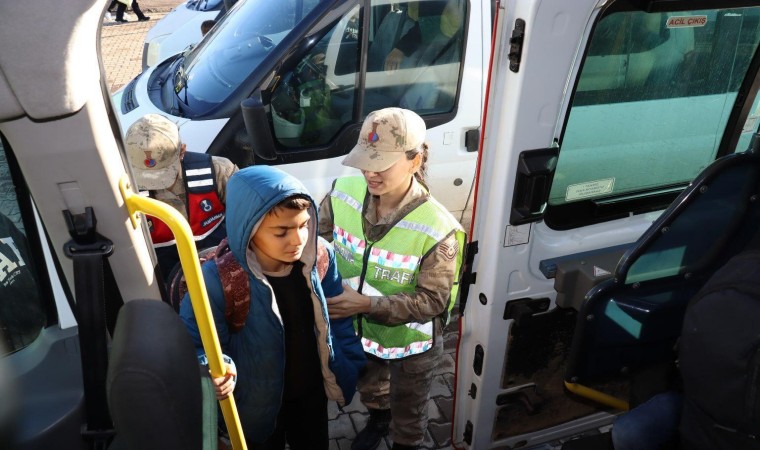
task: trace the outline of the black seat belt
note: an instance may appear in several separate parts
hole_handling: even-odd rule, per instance
[[[88,206],[83,214],[74,215],[68,210],[63,211],[71,239],[64,246],[65,255],[73,260],[76,305],[73,312],[77,318],[85,401],[85,423],[82,430],[82,437],[89,442],[94,449],[105,449],[114,433],[112,421],[108,408],[106,393],[106,375],[108,363],[108,355],[106,317],[106,300],[104,290],[104,265],[107,259],[113,252],[113,243],[109,240],[96,232],[96,219],[92,208]]]

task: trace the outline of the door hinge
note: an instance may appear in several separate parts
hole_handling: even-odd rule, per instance
[[[460,280],[459,303],[459,310],[460,314],[464,313],[470,285],[476,283],[476,273],[472,271],[472,264],[474,260],[474,256],[478,253],[478,241],[474,241],[467,244],[465,250],[465,260]]]

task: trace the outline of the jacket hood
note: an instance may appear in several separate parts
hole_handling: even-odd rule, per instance
[[[296,195],[302,195],[308,198],[312,205],[309,211],[311,216],[310,223],[310,235],[316,232],[314,225],[317,220],[317,215],[314,201],[302,183],[297,179],[279,169],[269,166],[250,166],[239,171],[232,176],[227,183],[226,204],[226,224],[229,246],[234,256],[243,267],[250,267],[247,263],[246,252],[252,233],[270,209],[287,198]],[[316,240],[311,236],[311,243],[316,244]]]

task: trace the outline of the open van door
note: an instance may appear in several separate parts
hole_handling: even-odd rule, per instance
[[[656,388],[653,382],[643,382],[640,374],[658,364],[672,362],[685,304],[721,262],[745,246],[756,220],[751,202],[758,188],[754,169],[756,157],[745,153],[758,126],[760,1],[554,1],[508,0],[499,6],[474,216],[469,252],[468,295],[462,298],[453,441],[462,449],[519,448],[559,449],[575,438],[609,431],[616,417]]]

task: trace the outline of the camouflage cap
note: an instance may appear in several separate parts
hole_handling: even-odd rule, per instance
[[[420,147],[424,142],[426,134],[426,126],[424,120],[414,112],[406,109],[392,107],[375,111],[369,114],[363,124],[357,144],[341,163],[362,170],[374,172],[381,172],[389,168],[403,157],[407,151]]]
[[[157,190],[169,188],[174,184],[181,172],[179,131],[177,125],[164,116],[157,114],[147,114],[136,121],[128,128],[125,138],[126,150],[139,190]]]

